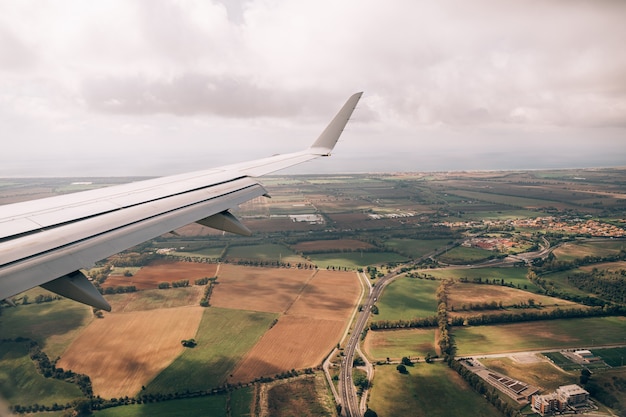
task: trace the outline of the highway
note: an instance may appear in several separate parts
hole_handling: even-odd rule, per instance
[[[377,301],[385,287],[403,272],[400,270],[408,264],[403,264],[382,277],[370,288],[370,292],[363,303],[347,343],[343,351],[344,355],[342,359],[339,377],[339,388],[340,402],[342,406],[342,416],[351,417],[362,417],[364,410],[360,408],[356,388],[352,380],[352,365],[357,347],[360,342],[361,335],[366,327],[372,307]],[[465,266],[455,268],[471,268],[489,266],[509,266],[515,262],[523,261],[527,263],[539,257],[545,257],[555,247],[550,247],[549,242],[544,238],[544,246],[538,251],[516,256],[510,256],[505,259],[495,259],[479,265]],[[411,262],[414,265],[433,257],[437,256],[455,246],[467,238],[463,238],[453,244],[437,250]],[[447,266],[439,269],[443,269],[451,267]]]
[[[344,349],[344,355],[342,362],[339,378],[339,389],[341,398],[342,410],[342,415],[349,417],[360,417],[362,414],[358,401],[358,396],[352,380],[352,365],[358,343],[359,344],[361,335],[367,323],[371,309],[375,302],[378,298],[387,282],[399,274],[394,272],[379,279],[377,283],[372,288],[357,317],[349,339]]]

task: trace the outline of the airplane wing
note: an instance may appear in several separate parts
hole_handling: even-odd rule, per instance
[[[351,96],[315,142],[306,150],[207,170],[171,176],[48,198],[0,206],[0,301],[38,285],[66,297],[108,311],[112,308],[80,270],[92,267],[98,261],[133,246],[193,222],[218,229],[245,235],[251,234],[228,210],[256,197],[268,194],[266,190],[253,178],[322,156],[329,156],[363,93],[357,93]]]

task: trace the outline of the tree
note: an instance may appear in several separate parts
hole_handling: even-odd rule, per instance
[[[403,365],[407,366],[411,366],[413,365],[410,359],[411,358],[406,357],[402,357],[401,362]]]
[[[581,370],[581,374],[579,379],[580,383],[580,384],[584,385],[588,382],[591,377],[591,373],[588,369],[584,368]]]
[[[408,372],[406,366],[404,364],[400,364],[395,368],[397,369],[399,373],[403,374],[407,374]]]
[[[364,415],[364,417],[378,417],[377,413],[372,410],[368,408],[365,412]]]

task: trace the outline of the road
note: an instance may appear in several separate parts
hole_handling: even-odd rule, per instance
[[[339,378],[339,388],[340,402],[342,406],[342,415],[348,417],[361,417],[364,411],[359,405],[357,392],[352,380],[352,366],[354,358],[362,333],[366,327],[372,307],[377,301],[385,287],[397,277],[402,274],[401,269],[408,265],[404,264],[377,280],[376,284],[372,286],[353,327],[352,332],[344,349]],[[547,256],[556,247],[551,247],[549,242],[544,238],[544,245],[537,251],[508,257],[504,259],[495,259],[482,264],[463,266],[467,268],[472,268],[489,266],[494,267],[512,266],[513,263],[523,261],[527,264],[534,259]],[[452,244],[423,256],[410,264],[415,265],[427,259],[432,258],[456,246],[468,238],[468,236]],[[457,266],[448,266],[440,269],[451,268],[464,268]],[[481,233],[475,233],[471,237],[477,236]],[[361,355],[366,362],[368,360]]]

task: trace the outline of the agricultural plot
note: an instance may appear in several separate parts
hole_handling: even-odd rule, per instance
[[[246,382],[261,376],[269,376],[293,369],[300,369],[318,366],[336,343],[338,343],[345,328],[347,320],[356,304],[360,291],[356,274],[343,272],[320,271],[311,280],[273,327],[269,330],[246,356],[233,373],[232,382]]]
[[[502,268],[486,268],[464,268],[454,269],[450,268],[443,270],[428,270],[423,272],[434,277],[442,279],[454,279],[459,280],[464,278],[471,282],[475,279],[479,279],[484,282],[488,279],[491,283],[495,280],[500,282],[504,279],[504,284],[533,292],[543,292],[538,287],[525,277],[528,271],[526,267]]]
[[[497,255],[497,252],[471,247],[466,247],[458,246],[438,256],[438,260],[445,263],[454,265],[465,264],[471,264],[485,261]]]
[[[374,360],[386,360],[387,357],[393,360],[399,360],[404,356],[413,358],[418,357],[423,358],[429,353],[434,356],[436,352],[435,341],[435,329],[407,329],[397,330],[369,331],[364,342],[364,349],[366,354]]]
[[[294,369],[312,368],[318,366],[339,340],[346,325],[345,320],[326,320],[297,316],[283,315],[278,321],[261,339],[243,359],[229,378],[229,382],[234,383],[251,381],[262,376],[271,376]]]
[[[210,301],[211,306],[227,308],[280,313],[286,311],[314,274],[316,270],[288,268],[270,268],[246,267],[223,263],[220,267],[217,283],[214,288]]]
[[[135,404],[112,408],[94,412],[93,415],[97,417],[132,417],[141,416],[160,417],[183,416],[189,417],[220,416],[244,417],[244,414],[228,414],[227,409],[227,395],[210,396],[153,403]]]
[[[555,249],[553,252],[557,259],[563,261],[571,261],[575,259],[581,259],[587,256],[596,256],[600,257],[610,255],[618,254],[625,246],[625,242],[621,240],[616,240],[614,241],[607,241],[585,242],[577,243],[571,242],[567,242]]]
[[[446,245],[451,241],[448,239],[437,239],[423,240],[417,239],[397,238],[395,239],[389,239],[384,242],[385,246],[407,256],[414,258],[418,258]]]
[[[169,393],[188,389],[192,391],[207,390],[221,386],[244,356],[271,326],[272,322],[277,318],[276,314],[209,307],[204,310],[200,324],[194,338],[198,344],[193,348],[186,349],[167,368],[146,385],[145,393]],[[180,338],[176,341],[180,347]]]
[[[216,275],[218,265],[210,263],[178,262],[157,261],[141,269],[134,275],[130,277],[118,276],[110,276],[102,285],[102,287],[127,286],[134,285],[138,290],[149,289],[156,289],[159,283],[185,280],[189,280],[191,285],[193,285],[194,280],[206,277],[212,277]]]
[[[382,295],[377,302],[379,314],[370,316],[372,321],[385,320],[409,320],[418,317],[428,317],[436,315],[437,309],[436,290],[442,281],[403,277],[395,280],[390,284],[386,286]]]
[[[512,352],[530,350],[538,350],[552,348],[569,348],[585,346],[602,345],[623,343],[623,336],[626,332],[626,317],[603,317],[597,318],[567,319],[509,324],[494,326],[455,327],[452,332],[459,356],[474,354],[483,354],[501,352]]]
[[[67,347],[80,331],[93,320],[91,308],[67,299],[47,303],[22,305],[12,308],[3,308],[0,323],[0,332],[1,338],[14,339],[18,337],[30,338],[38,342],[44,351],[52,358],[59,356]]]
[[[425,417],[443,417],[454,416],[477,417],[494,417],[502,415],[480,395],[472,390],[458,374],[442,363],[425,364],[421,363],[411,367],[407,367],[408,374],[400,374],[396,369],[396,365],[377,366],[369,401],[369,407],[381,417],[402,416]]]
[[[105,295],[105,298],[112,307],[112,311],[116,313],[177,307],[198,305],[203,295],[205,286],[191,286],[178,288],[146,290],[130,293]]]
[[[312,377],[302,378],[284,383],[278,383],[270,388],[268,394],[268,415],[274,417],[289,417],[293,416],[306,417],[331,417],[335,416],[333,405],[322,399],[327,397],[325,381],[321,375],[317,375]]]
[[[478,310],[483,313],[485,309],[481,307],[486,304],[495,303],[505,309],[509,309],[508,312],[516,312],[510,309],[512,307],[528,305],[532,303],[535,309],[539,308],[541,309],[558,307],[562,308],[575,307],[585,307],[573,302],[547,296],[530,293],[526,291],[499,285],[464,283],[456,282],[448,287],[448,308],[462,315],[465,311]]]
[[[343,268],[354,269],[363,268],[367,266],[377,265],[389,263],[397,263],[406,262],[407,258],[398,254],[390,252],[354,252],[350,253],[315,254],[310,255],[311,261],[321,268]]]
[[[307,263],[307,260],[296,254],[290,249],[285,246],[277,244],[264,244],[260,245],[231,246],[224,257],[231,261],[245,260],[256,261],[261,261],[280,262],[284,264],[290,263],[294,265],[301,263]]]
[[[176,308],[124,313],[109,313],[102,319],[95,320],[86,328],[80,334],[63,354],[57,366],[90,376],[95,394],[106,398],[137,394],[139,389],[165,368],[183,351],[180,341],[195,336],[204,309],[200,307],[181,307]]]
[[[54,404],[64,404],[84,396],[77,385],[51,378],[45,378],[37,371],[34,363],[29,357],[29,347],[27,342],[0,342],[0,399],[4,399],[13,405],[29,405],[35,403],[50,406]],[[0,407],[0,416],[2,410]]]
[[[292,249],[299,252],[306,253],[346,251],[357,251],[363,249],[369,249],[373,247],[371,244],[354,239],[331,239],[329,240],[324,240],[306,241],[300,242],[292,246]]]

